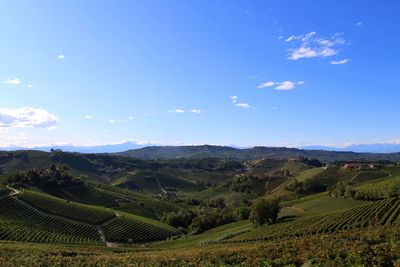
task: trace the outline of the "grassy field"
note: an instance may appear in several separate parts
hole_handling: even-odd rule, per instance
[[[395,176],[397,177],[382,178],[367,182],[361,184],[354,187],[355,190],[365,193],[373,197],[378,198],[383,198],[389,196],[391,192],[396,193],[400,191],[400,176]]]
[[[303,203],[293,205],[293,206],[301,209],[307,212],[314,213],[318,213],[320,214],[333,212],[347,209],[359,206],[368,203],[365,201],[351,199],[341,198],[330,197],[325,194],[323,196],[302,202]]]

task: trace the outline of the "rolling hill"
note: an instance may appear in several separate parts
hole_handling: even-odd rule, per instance
[[[242,160],[251,160],[263,158],[284,159],[300,156],[310,158],[315,158],[321,161],[327,162],[342,161],[368,160],[377,161],[385,160],[397,162],[400,161],[400,153],[359,153],[342,151],[310,150],[282,147],[260,147],[246,148],[242,149],[224,146],[219,146],[204,145],[200,146],[155,146],[125,151],[117,154],[142,159],[171,159],[182,158],[197,159],[211,157]]]
[[[283,148],[257,148],[241,150],[227,147],[202,146],[198,147],[157,147],[135,150],[136,156],[123,154],[86,154],[57,151],[50,152],[32,151],[0,152],[0,260],[11,251],[17,251],[22,256],[29,243],[34,255],[38,255],[54,264],[53,252],[65,261],[76,256],[81,263],[90,260],[99,264],[123,265],[129,262],[141,265],[188,265],[193,258],[197,260],[196,265],[236,265],[255,259],[254,248],[271,262],[280,267],[281,263],[269,253],[277,253],[282,261],[285,257],[277,247],[295,249],[303,258],[296,259],[296,263],[303,264],[311,258],[306,247],[310,239],[315,241],[314,253],[330,253],[328,249],[320,248],[335,242],[342,242],[349,252],[347,243],[356,240],[363,250],[367,249],[370,237],[384,247],[398,241],[398,226],[400,222],[400,167],[397,162],[390,162],[398,155],[392,154],[365,154],[311,151]],[[249,219],[252,211],[252,203],[256,200],[281,198],[277,221],[260,227],[254,226]],[[335,251],[333,257],[343,256],[343,251]],[[17,262],[12,256],[7,259]],[[353,156],[357,161],[351,162]],[[43,254],[44,250],[51,253]]]

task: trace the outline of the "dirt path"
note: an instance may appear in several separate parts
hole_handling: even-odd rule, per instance
[[[158,178],[158,177],[153,174],[153,176],[155,179],[160,189],[164,194],[168,194],[168,193],[162,186]]]
[[[14,188],[10,187],[7,185],[6,187],[12,191],[9,195],[10,196],[14,196],[20,193],[21,191],[18,190]]]

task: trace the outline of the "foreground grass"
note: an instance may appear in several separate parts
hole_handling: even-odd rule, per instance
[[[128,248],[119,248],[113,249],[100,247],[55,246],[4,242],[0,243],[0,266],[148,266],[226,266],[230,265],[243,266],[299,266],[305,263],[326,266],[400,266],[400,230],[398,226],[359,230],[354,230],[333,234],[325,234],[286,239],[269,242],[261,242],[234,244],[215,244],[198,247],[191,247],[176,249],[159,249],[143,246]]]

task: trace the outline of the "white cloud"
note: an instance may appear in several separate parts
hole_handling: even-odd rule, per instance
[[[191,109],[190,112],[200,114],[202,114],[202,110],[196,109]]]
[[[308,42],[312,37],[316,35],[316,32],[312,31],[314,32],[310,32],[303,35],[298,36],[297,39],[301,39],[302,42]]]
[[[250,105],[246,103],[236,103],[235,106],[242,108],[250,108]]]
[[[51,114],[47,111],[43,109],[38,109],[30,107],[23,107],[25,108],[14,109],[0,108],[0,127],[11,128],[27,127],[36,128],[46,128],[50,129],[55,127],[57,123],[57,117]]]
[[[17,78],[14,79],[6,80],[5,83],[11,85],[17,85],[21,84],[21,81]]]
[[[236,96],[230,96],[229,98],[231,99],[232,103],[236,103],[238,101],[238,97]]]
[[[306,84],[305,83],[305,81],[301,81],[303,80],[296,82],[287,80],[282,82],[271,81],[263,83],[257,87],[258,89],[270,87],[275,86],[274,90],[289,90],[294,89],[298,84],[298,86]]]
[[[57,56],[57,60],[64,60],[65,58],[64,54],[60,54]]]
[[[28,84],[27,87],[29,88],[33,88],[35,86],[31,84]]]
[[[364,24],[361,22],[362,21],[356,23],[357,28],[358,27],[360,27]]]
[[[347,59],[343,59],[341,60],[334,60],[329,63],[333,65],[339,65],[346,64],[351,60]]]
[[[274,81],[270,81],[263,83],[258,86],[257,89],[260,89],[273,86],[275,83]]]
[[[111,119],[107,121],[110,122],[108,123],[115,124],[115,120],[113,119]]]
[[[285,38],[285,42],[289,42],[295,39],[297,37],[294,35],[292,35],[286,39]]]
[[[323,57],[327,57],[332,56],[338,53],[338,51],[333,49],[329,47],[324,48],[322,51],[319,52],[319,56]]]
[[[314,49],[309,47],[301,47],[296,49],[290,49],[291,53],[288,59],[293,60],[297,60],[303,58],[310,58],[317,57],[319,52]]]
[[[295,83],[291,81],[286,81],[279,83],[280,84],[276,87],[274,88],[277,90],[290,90],[295,88]]]
[[[179,114],[185,113],[189,113],[202,114],[203,112],[202,110],[198,109],[186,109],[188,110],[182,109],[170,109],[172,110],[167,110],[167,112],[172,113],[181,113]]]
[[[251,106],[249,104],[245,103],[240,103],[238,102],[239,98],[236,96],[231,96],[229,97],[231,101],[236,107],[243,108],[250,108]]]
[[[168,112],[173,113],[185,113],[185,110],[181,109],[174,109],[172,110],[168,110]]]
[[[300,45],[296,48],[289,48],[288,50],[289,54],[288,59],[293,60],[298,60],[304,58],[310,58],[321,57],[323,58],[332,56],[337,54],[340,52],[339,47],[346,45],[347,41],[342,38],[340,33],[336,33],[332,35],[328,38],[322,37],[318,37],[316,32],[311,32],[298,36],[292,35],[284,41],[289,42],[295,40],[299,41]]]
[[[257,76],[255,75],[248,75],[248,78],[252,80],[256,79]]]
[[[133,116],[129,116],[128,120],[129,118],[129,120],[133,120]]]
[[[85,115],[84,118],[87,119],[93,119],[95,116],[95,114],[88,114],[90,115]]]

